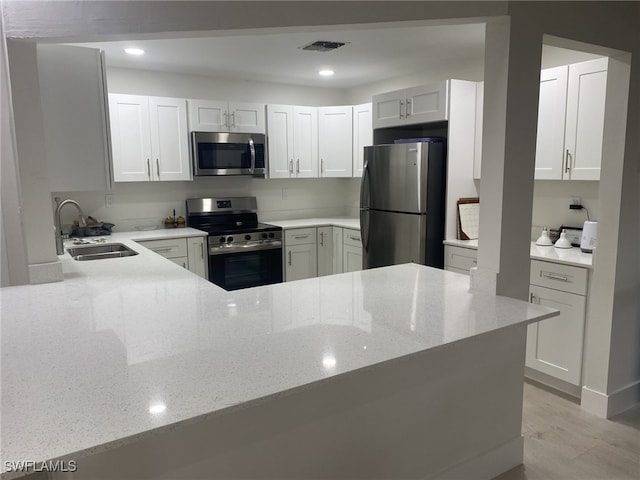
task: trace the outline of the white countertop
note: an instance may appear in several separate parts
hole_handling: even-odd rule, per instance
[[[221,412],[311,386],[324,379],[459,340],[520,323],[526,323],[554,316],[553,310],[538,305],[468,291],[468,276],[412,264],[408,264],[227,292],[134,242],[133,238],[150,239],[203,234],[190,229],[113,234],[108,240],[122,242],[139,252],[138,256],[81,262],[75,261],[67,254],[61,256],[65,282],[1,288],[2,338],[2,460],[32,460],[75,459],[128,443],[179,424],[198,421]]]
[[[593,254],[583,253],[579,247],[573,247],[569,249],[562,249],[551,246],[537,246],[535,242],[531,242],[530,249],[530,258],[534,259],[575,266],[586,268],[592,268],[593,258]],[[445,240],[444,244],[460,247],[474,249],[478,249],[478,240]]]
[[[279,220],[267,221],[266,223],[282,227],[284,229],[313,227],[324,226],[335,226],[353,229],[360,230],[360,222],[358,218],[344,217],[328,217],[324,218],[311,218],[288,220]]]

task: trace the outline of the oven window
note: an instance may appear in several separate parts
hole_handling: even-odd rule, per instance
[[[227,290],[234,290],[256,286],[282,282],[282,249],[274,249],[243,253],[239,253],[210,256],[210,263],[209,267],[210,281]]]

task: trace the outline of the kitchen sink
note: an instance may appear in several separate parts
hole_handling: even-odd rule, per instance
[[[109,243],[111,244],[94,245],[74,247],[68,248],[66,249],[72,258],[78,261],[83,261],[133,256],[139,253],[120,243]]]

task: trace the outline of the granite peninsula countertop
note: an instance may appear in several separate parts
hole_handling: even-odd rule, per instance
[[[122,242],[139,252],[138,256],[82,262],[75,261],[67,254],[61,256],[65,282],[1,288],[2,392],[2,456],[4,461],[76,459],[125,444],[234,409],[273,399],[357,369],[374,368],[381,363],[513,325],[541,320],[556,315],[552,309],[507,298],[469,292],[467,276],[413,264],[407,264],[228,292],[143,247],[134,240],[204,234],[192,229],[113,234],[108,240]],[[21,476],[2,463],[2,478]]]

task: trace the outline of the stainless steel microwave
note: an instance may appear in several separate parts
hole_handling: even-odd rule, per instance
[[[211,132],[191,132],[191,144],[194,176],[208,176],[247,175],[257,177],[265,177],[267,172],[266,136],[262,134]]]

